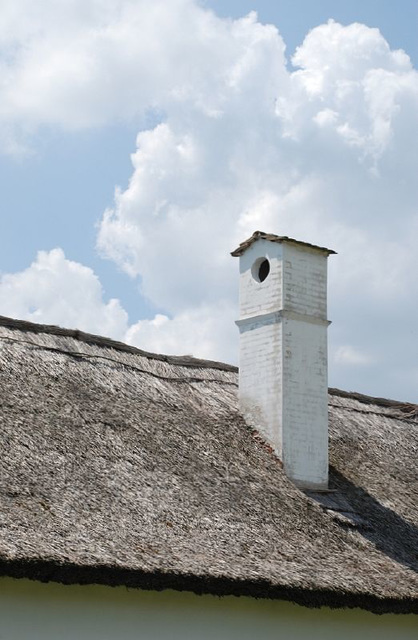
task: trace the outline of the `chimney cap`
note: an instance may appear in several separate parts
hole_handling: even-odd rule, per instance
[[[299,241],[286,236],[280,236],[259,231],[255,231],[252,236],[240,244],[238,248],[231,252],[231,256],[237,257],[241,256],[257,239],[262,239],[277,243],[281,243],[285,242],[303,246],[320,251],[328,255],[332,254],[336,254],[336,252],[332,250],[305,242]]]

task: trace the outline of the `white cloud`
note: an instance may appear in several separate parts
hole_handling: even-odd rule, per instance
[[[187,354],[209,359],[232,362],[236,361],[236,348],[237,340],[235,323],[235,310],[233,305],[226,305],[212,306],[208,305],[178,313],[172,320],[165,315],[157,314],[153,320],[143,320],[131,326],[126,335],[126,342],[153,352],[180,355]]]
[[[114,209],[107,212],[99,232],[99,248],[130,274],[141,274],[143,294],[175,317],[205,305],[232,300],[237,288],[236,266],[227,252],[258,227],[335,248],[340,254],[330,260],[331,309],[338,327],[334,373],[349,363],[374,364],[346,345],[352,343],[359,325],[354,316],[369,316],[361,327],[363,352],[383,351],[383,343],[377,344],[376,322],[387,331],[416,309],[417,238],[418,190],[412,166],[418,171],[418,155],[408,140],[418,135],[418,76],[405,53],[391,50],[379,31],[357,24],[346,27],[330,22],[310,32],[294,57],[295,71],[287,72],[280,36],[250,19],[229,25],[231,36],[244,45],[234,74],[225,59],[216,93],[222,94],[222,109],[215,114],[202,112],[192,101],[185,103],[186,113],[169,108],[164,123],[139,134],[130,186],[116,196]],[[397,367],[403,366],[405,355],[399,338],[385,348]],[[139,242],[133,233],[123,234],[125,224],[141,236]],[[394,222],[395,215],[402,215],[402,225]],[[250,60],[245,52],[249,47],[254,52]],[[235,79],[225,84],[224,77]]]
[[[70,128],[98,126],[123,118],[141,118],[150,110],[159,114],[159,123],[147,130],[141,119],[129,188],[116,191],[114,206],[103,215],[98,235],[99,250],[132,277],[140,276],[142,293],[171,319],[145,320],[130,328],[120,320],[114,325],[129,339],[149,348],[229,358],[230,328],[237,292],[237,264],[227,253],[257,228],[328,246],[340,253],[330,261],[330,317],[335,321],[331,334],[337,372],[364,354],[376,354],[376,362],[391,359],[391,371],[399,378],[407,358],[418,356],[417,347],[406,340],[413,332],[417,315],[418,229],[418,150],[411,142],[418,136],[418,75],[404,51],[392,51],[379,31],[357,23],[346,27],[331,21],[312,30],[293,56],[293,70],[287,69],[283,42],[276,28],[259,24],[254,13],[240,20],[222,20],[190,0],[75,1],[67,3],[9,1],[0,38],[3,79],[0,85],[0,132],[11,146],[25,143],[25,134],[44,124]],[[95,310],[109,308],[95,293]],[[369,362],[366,368],[380,374],[377,363]]]
[[[124,339],[127,328],[128,317],[117,299],[111,299],[108,303],[103,302],[103,293],[101,285],[97,277],[90,268],[66,259],[62,250],[57,248],[48,252],[40,250],[35,261],[26,270],[12,274],[2,274],[0,281],[0,314],[41,323],[53,323],[65,327],[72,327],[87,331],[111,336],[117,339]]]
[[[102,287],[98,278],[91,269],[66,258],[62,249],[56,248],[48,252],[40,250],[35,260],[26,270],[11,274],[3,274],[0,278],[0,314],[39,323],[55,324],[68,328],[76,328],[92,333],[112,337],[149,351],[168,354],[188,354],[205,358],[235,360],[235,342],[234,309],[233,305],[206,306],[182,312],[172,319],[162,314],[157,314],[154,319],[145,320],[129,325],[128,315],[116,298],[105,302]]]
[[[276,29],[258,25],[254,15],[239,21],[228,22],[201,8],[191,0],[97,0],[74,0],[64,3],[47,0],[35,3],[25,0],[5,0],[2,4],[2,23],[0,27],[0,123],[4,138],[14,132],[16,140],[21,141],[40,125],[52,125],[72,129],[102,125],[123,119],[141,118],[152,108],[176,111],[186,119],[189,107],[214,118],[223,111],[224,93],[247,80],[256,92],[252,100],[259,94],[268,95],[268,88],[258,81],[260,41],[269,41],[276,47]]]

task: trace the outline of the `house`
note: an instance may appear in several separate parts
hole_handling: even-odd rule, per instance
[[[251,361],[260,366],[253,385],[238,379],[238,370],[230,365],[193,358],[156,355],[104,338],[76,331],[0,317],[0,638],[121,639],[304,638],[416,638],[418,629],[418,406],[323,387],[324,332],[327,325],[323,296],[326,249],[258,232],[240,251],[242,287],[250,287],[248,277],[265,284],[265,296],[249,314],[241,304],[241,362],[244,371]],[[318,295],[322,300],[316,320],[310,320],[284,303],[298,303],[309,292],[305,286],[313,272],[321,274]],[[281,268],[281,309],[262,307],[270,299],[269,278]],[[304,353],[313,358],[313,369],[297,350],[307,334],[317,336]],[[256,360],[273,331],[275,366],[270,366],[269,353]],[[285,272],[299,261],[308,261],[301,282]],[[294,391],[281,378],[269,383],[268,369],[288,375]],[[289,415],[299,429],[297,444],[287,432]],[[307,477],[301,477],[298,455],[307,463]],[[310,401],[312,375],[319,400]],[[330,439],[324,443],[322,418],[326,421]],[[329,419],[322,412],[325,388]],[[295,323],[307,321],[315,328],[296,327]],[[302,422],[307,403],[312,419]],[[280,429],[273,426],[273,415],[279,416]],[[302,383],[294,380],[302,369]]]

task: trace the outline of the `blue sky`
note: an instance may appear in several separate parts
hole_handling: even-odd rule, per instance
[[[234,360],[238,337],[232,321],[236,313],[236,266],[226,252],[255,227],[331,246],[339,252],[330,275],[330,382],[333,386],[418,401],[417,334],[417,318],[414,243],[417,225],[416,158],[410,141],[416,133],[416,78],[393,52],[401,47],[418,66],[418,4],[411,1],[340,2],[299,0],[278,2],[159,0],[145,18],[146,2],[96,0],[67,3],[68,13],[63,20],[55,2],[45,0],[34,7],[26,0],[5,1],[0,47],[3,77],[0,117],[0,179],[2,196],[0,313],[110,334],[148,349]],[[292,68],[290,60],[309,32],[331,18],[345,27],[316,30]],[[277,98],[280,133],[268,108]],[[366,29],[346,30],[353,21],[378,29],[381,35]],[[259,17],[245,22],[238,20],[254,9]],[[352,97],[340,97],[350,83]],[[107,223],[103,217],[106,208],[113,211]],[[230,74],[226,90],[223,77],[224,69]],[[295,72],[305,68],[302,84]],[[281,58],[282,42],[286,45],[286,60]],[[380,84],[376,69],[386,73]],[[363,89],[356,99],[354,85]],[[130,155],[136,153],[135,170]],[[202,237],[209,241],[202,251]],[[212,20],[204,9],[215,12]]]

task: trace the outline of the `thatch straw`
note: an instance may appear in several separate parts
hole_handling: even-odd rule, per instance
[[[331,493],[305,495],[286,478],[277,459],[237,413],[237,373],[235,367],[184,357],[155,356],[119,343],[81,333],[0,318],[1,475],[0,482],[0,574],[69,583],[94,582],[160,589],[172,588],[219,594],[248,594],[257,597],[283,598],[311,606],[358,606],[378,612],[418,612],[418,480],[417,476],[418,424],[416,406],[330,390],[330,429]]]

